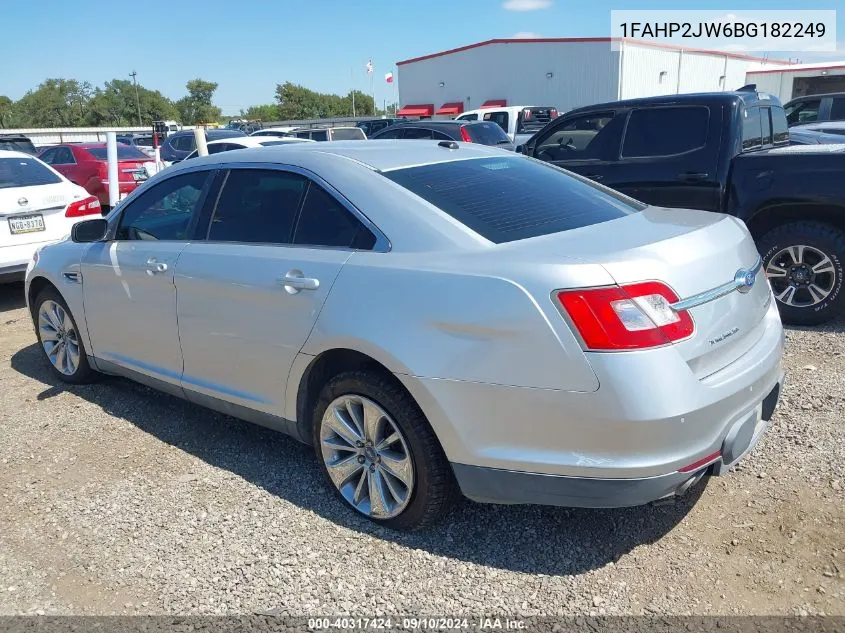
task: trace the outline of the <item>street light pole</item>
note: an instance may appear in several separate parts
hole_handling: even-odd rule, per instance
[[[136,81],[137,72],[133,70],[130,75],[133,79],[134,87],[135,91],[138,120],[139,126],[143,126],[140,107],[139,95],[138,92],[137,79]]]

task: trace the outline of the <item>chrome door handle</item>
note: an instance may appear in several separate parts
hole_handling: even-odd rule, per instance
[[[168,269],[168,265],[162,262],[158,262],[154,257],[149,259],[146,263],[147,267],[147,272],[149,275],[153,275],[166,272]]]
[[[302,290],[315,290],[319,288],[319,280],[315,278],[311,278],[305,277],[301,271],[297,270],[292,270],[287,272],[280,282],[289,293],[294,294]]]

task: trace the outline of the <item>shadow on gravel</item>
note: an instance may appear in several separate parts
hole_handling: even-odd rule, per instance
[[[21,282],[6,284],[0,284],[0,314],[17,309],[25,307],[24,284]]]
[[[784,328],[788,331],[803,331],[816,332],[839,333],[845,332],[845,314],[825,324],[814,326],[792,325],[784,325]]]
[[[12,355],[11,368],[48,386],[37,398],[42,401],[67,391],[98,405],[108,414],[125,419],[142,430],[205,461],[212,466],[226,470],[275,495],[342,526],[408,547],[468,562],[532,574],[563,575],[581,574],[615,561],[638,546],[658,541],[682,520],[701,495],[706,484],[699,484],[688,496],[668,505],[612,510],[565,509],[534,506],[492,506],[463,500],[445,520],[428,531],[408,535],[384,529],[355,514],[324,482],[311,449],[279,433],[225,416],[119,378],[107,378],[95,385],[68,386],[54,378],[42,358],[35,343]]]

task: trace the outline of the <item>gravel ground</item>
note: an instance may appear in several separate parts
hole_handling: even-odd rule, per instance
[[[310,450],[281,435],[204,410],[121,379],[110,379],[93,386],[68,388],[54,380],[39,355],[19,285],[0,287],[0,490],[0,613],[117,614],[193,614],[271,612],[279,614],[511,614],[834,614],[845,615],[845,322],[788,334],[788,384],[769,434],[737,471],[699,487],[691,498],[664,505],[613,511],[598,511],[461,503],[441,525],[423,534],[405,535],[382,530],[348,511],[324,486]]]

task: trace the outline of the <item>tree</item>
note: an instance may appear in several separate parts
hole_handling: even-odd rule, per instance
[[[240,109],[240,116],[248,120],[274,121],[279,119],[279,107],[275,104],[265,104],[263,105],[251,106],[246,110]]]
[[[88,116],[88,123],[95,126],[106,125],[122,126],[127,125],[138,125],[138,104],[140,104],[141,120],[144,125],[149,125],[155,120],[168,120],[175,119],[179,114],[173,103],[159,92],[147,89],[138,84],[137,104],[134,84],[130,80],[115,79],[110,82],[106,82],[103,89],[97,89],[89,105]]]
[[[47,79],[39,85],[37,89],[28,91],[15,105],[14,110],[20,118],[23,125],[38,127],[63,127],[84,125],[88,105],[94,92],[90,83],[63,79]]]
[[[177,101],[175,105],[179,112],[182,123],[190,125],[203,122],[217,121],[221,116],[221,110],[212,103],[213,95],[219,85],[213,82],[209,82],[198,78],[187,82],[186,87],[188,95]]]
[[[374,111],[374,105],[372,97],[356,90],[342,97],[334,94],[320,93],[290,82],[277,85],[276,96],[278,103],[279,117],[284,120],[316,119],[320,118],[352,116],[353,112],[352,102],[353,92],[355,97],[355,115],[372,115]]]
[[[14,109],[14,103],[8,96],[0,95],[0,128],[7,128],[12,127],[12,121],[14,117],[13,107]]]

